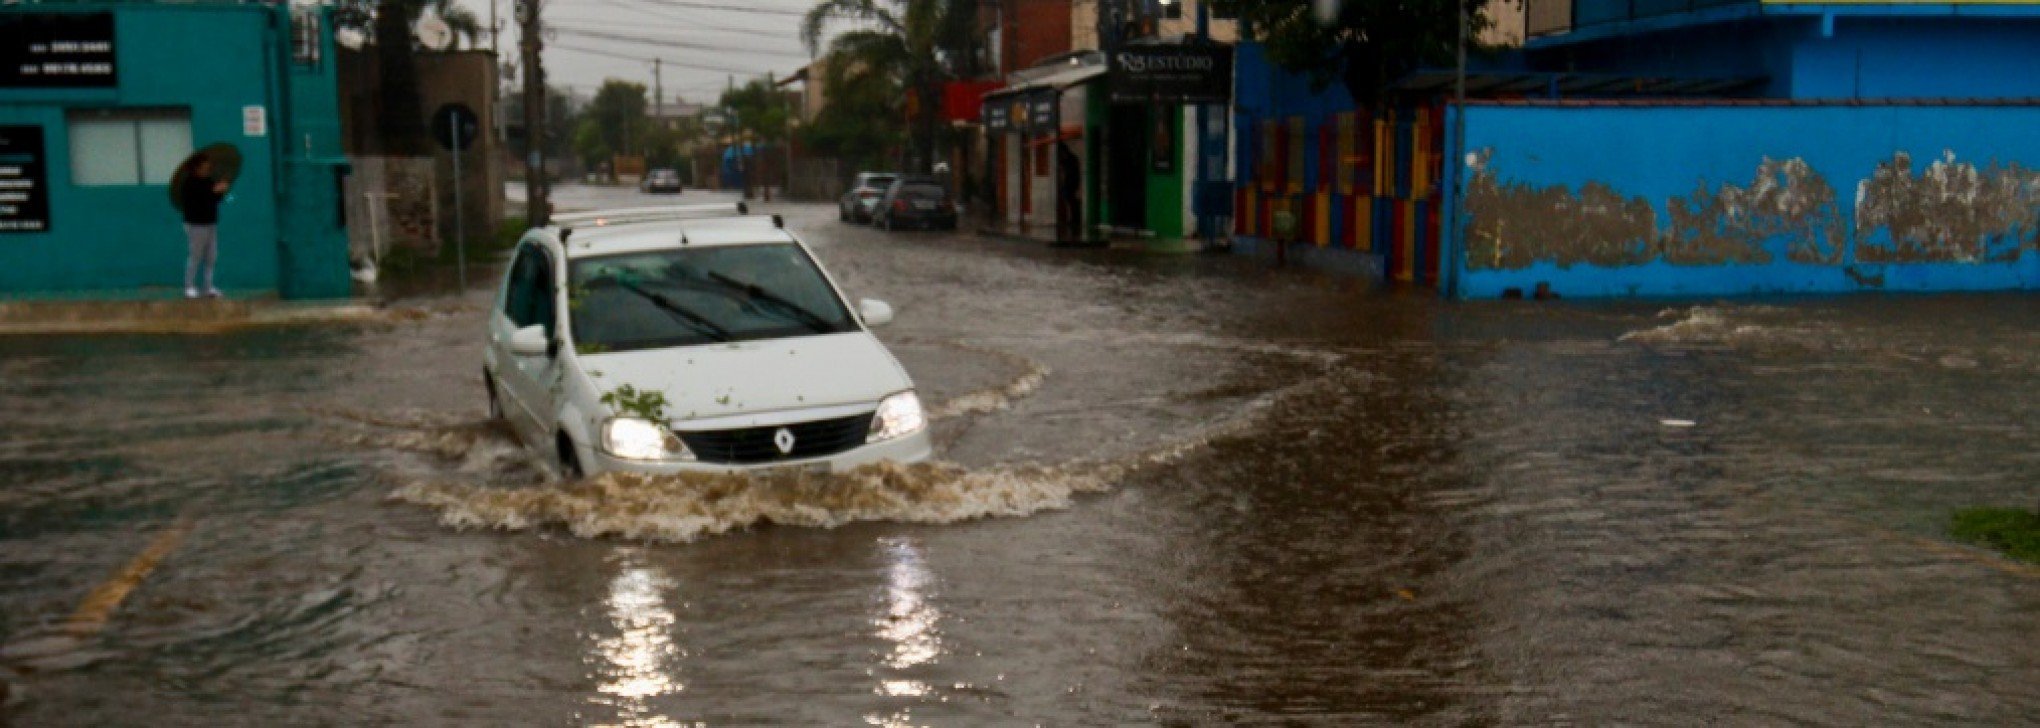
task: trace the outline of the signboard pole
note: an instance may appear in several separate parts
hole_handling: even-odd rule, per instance
[[[452,143],[452,157],[454,185],[454,212],[457,261],[457,275],[460,292],[464,294],[467,290],[467,271],[465,253],[466,242],[464,224],[464,218],[462,161],[464,146],[462,142],[462,121],[457,114],[448,114]]]

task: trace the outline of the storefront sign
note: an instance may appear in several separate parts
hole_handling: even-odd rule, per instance
[[[1158,45],[1128,47],[1110,54],[1108,75],[1111,101],[1117,103],[1215,104],[1229,102],[1233,67],[1233,49],[1229,46]]]
[[[1028,118],[1027,128],[1031,133],[1042,134],[1053,134],[1059,130],[1059,91],[1052,89],[1043,89],[1029,94],[1027,98]]]
[[[1008,96],[986,98],[982,103],[981,120],[987,132],[998,133],[1008,132],[1012,129],[1010,106],[1012,98]]]
[[[89,13],[0,13],[0,88],[112,88],[117,85],[113,14],[109,12]]]
[[[0,126],[0,233],[34,233],[49,232],[50,216],[45,159],[43,132],[41,126]]]

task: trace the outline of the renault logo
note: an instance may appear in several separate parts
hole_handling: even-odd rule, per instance
[[[779,451],[783,455],[791,453],[796,445],[796,439],[793,433],[789,429],[781,427],[774,435],[773,440]]]

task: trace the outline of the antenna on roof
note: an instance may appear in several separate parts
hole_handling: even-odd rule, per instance
[[[775,228],[784,229],[785,226],[783,216],[779,214],[774,214],[771,216]]]

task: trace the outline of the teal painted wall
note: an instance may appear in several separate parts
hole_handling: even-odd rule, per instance
[[[281,290],[281,180],[285,139],[312,131],[315,152],[338,154],[337,99],[331,85],[300,84],[288,61],[288,14],[282,9],[250,5],[66,5],[9,6],[0,13],[111,10],[115,15],[118,86],[115,90],[0,90],[0,124],[34,124],[44,128],[52,224],[47,234],[0,234],[0,297],[125,297],[181,288],[186,249],[180,220],[163,185],[89,187],[74,185],[67,114],[104,110],[172,108],[189,110],[193,149],[219,142],[236,144],[244,158],[243,171],[221,213],[218,285],[232,292],[268,292]],[[243,135],[243,107],[266,108],[267,135]],[[290,106],[301,106],[332,124],[302,123],[294,130]],[[344,241],[335,264],[345,276]],[[295,105],[282,103],[296,85]],[[331,52],[323,75],[331,78]]]

